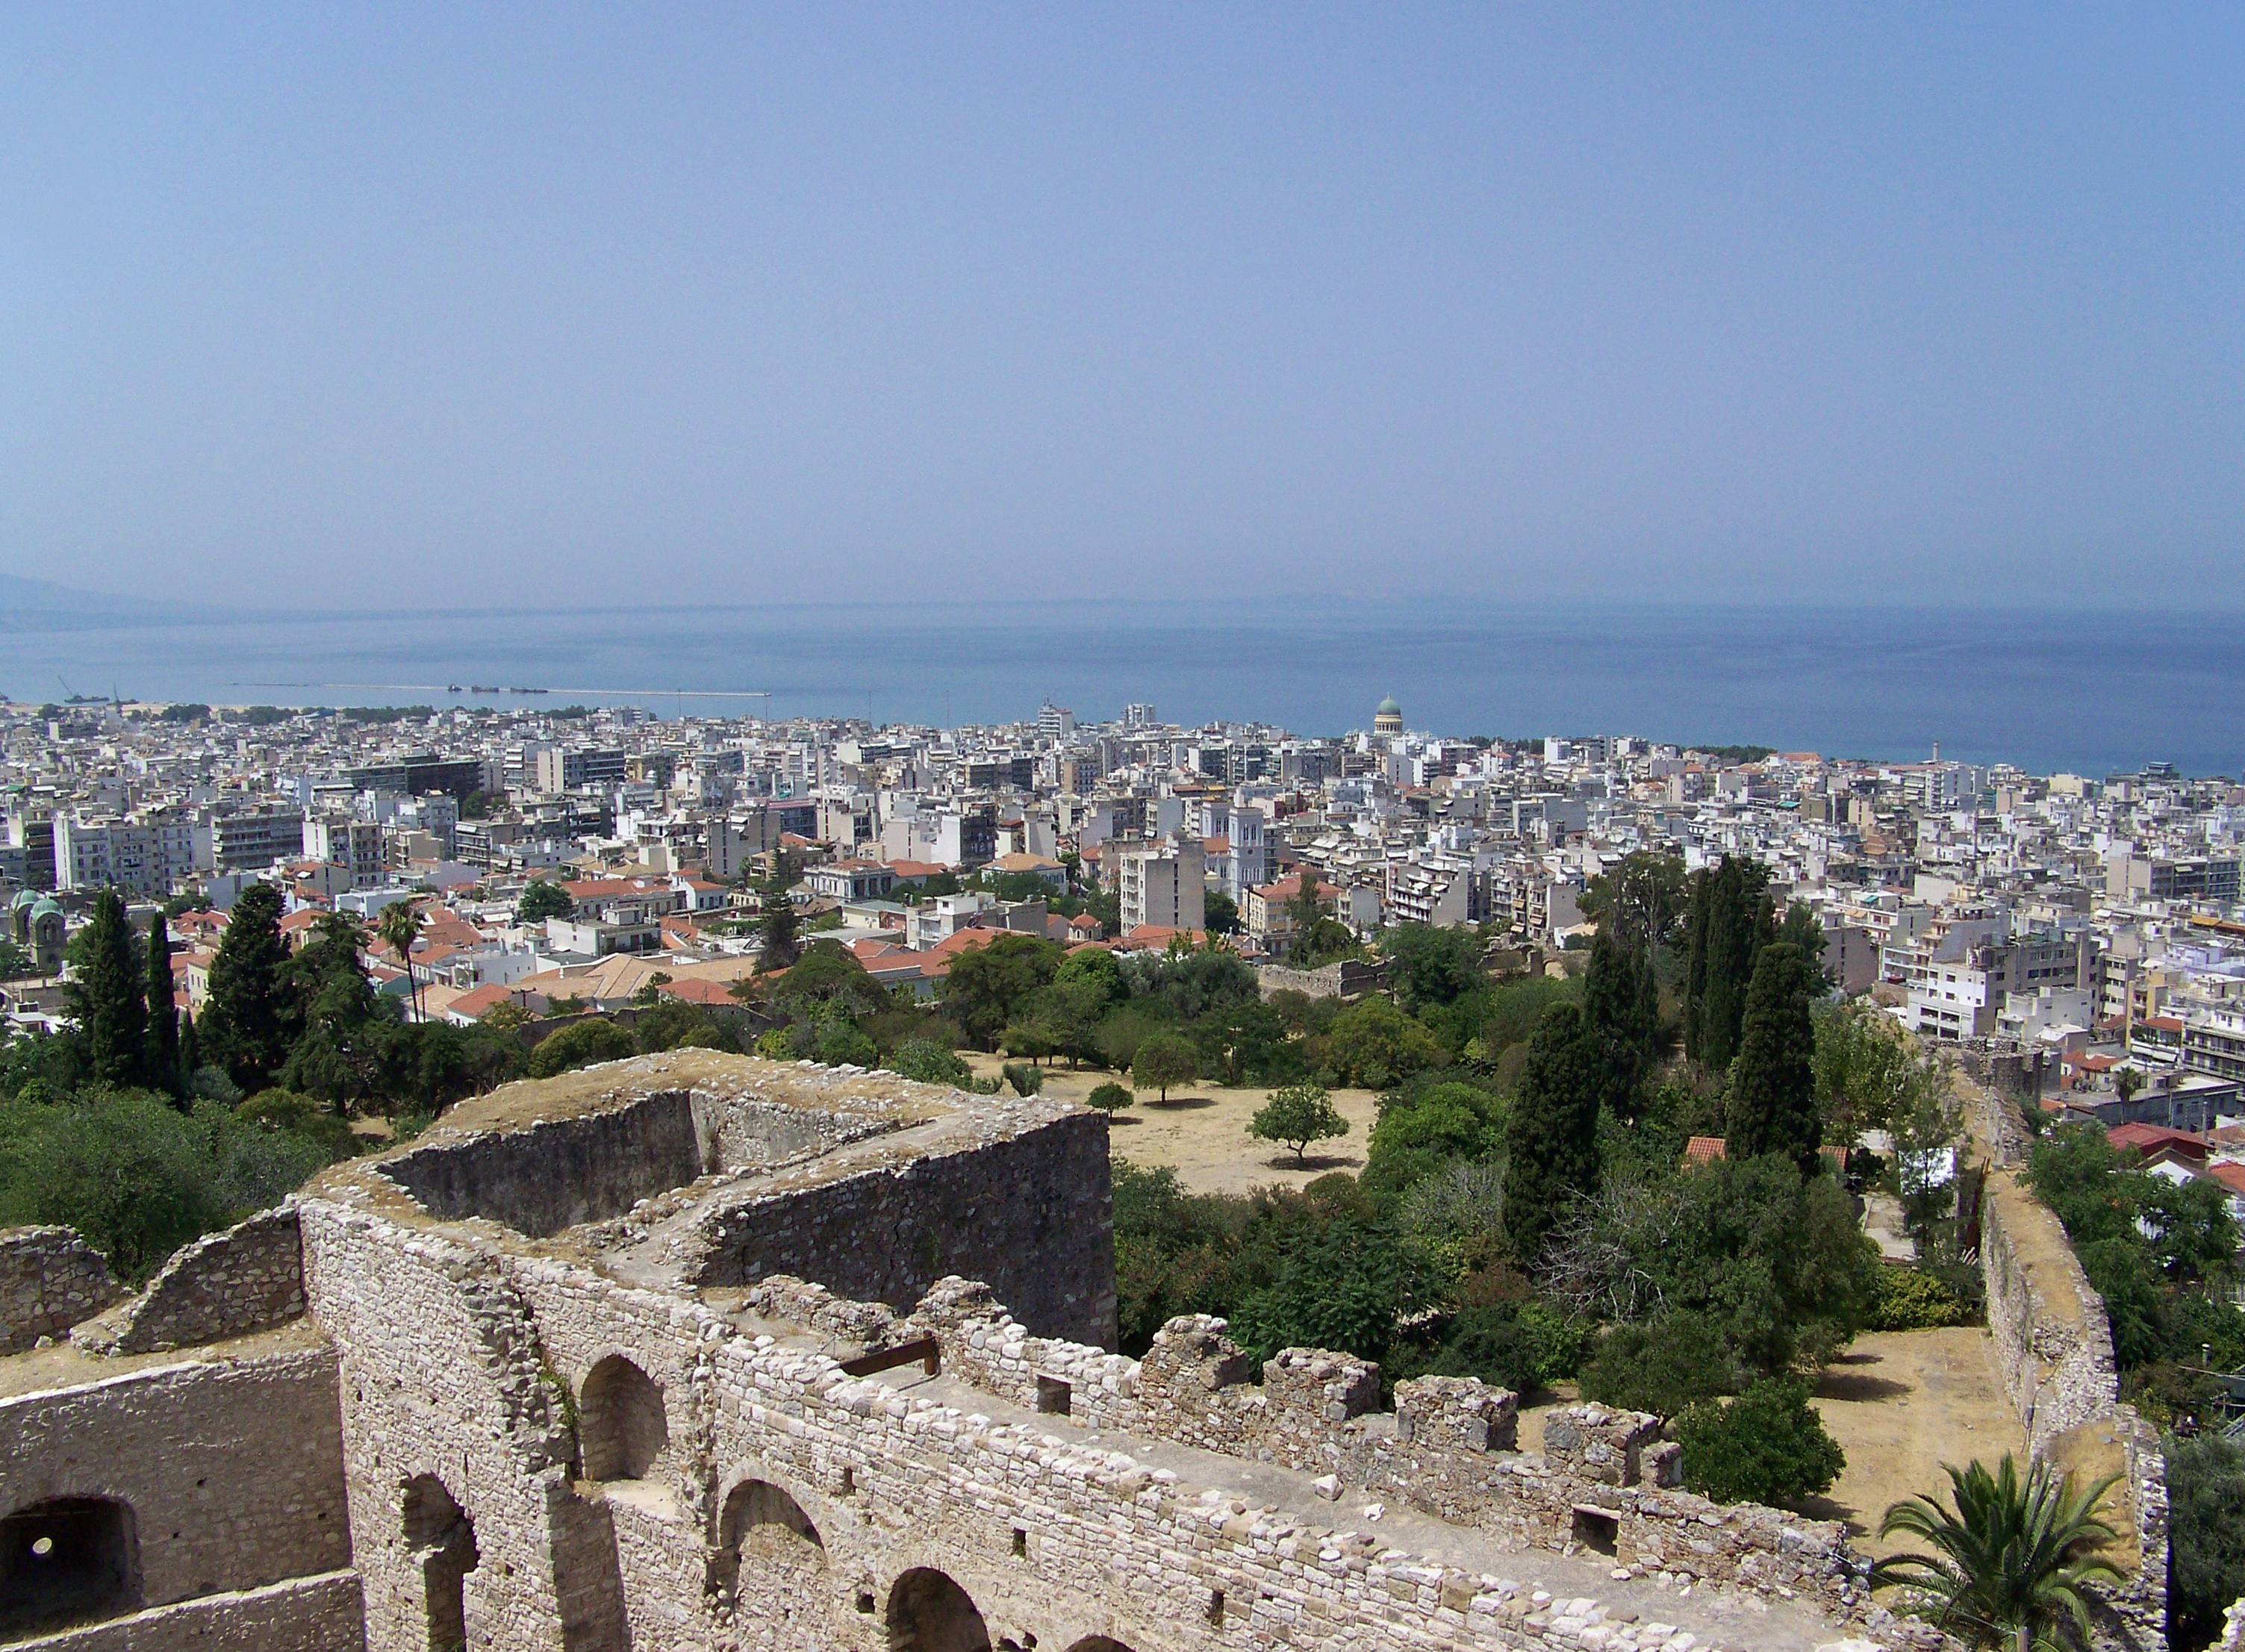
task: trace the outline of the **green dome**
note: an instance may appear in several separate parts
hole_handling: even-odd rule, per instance
[[[27,887],[17,890],[10,901],[10,910],[14,911],[37,904],[42,897],[40,891]]]
[[[1401,707],[1392,696],[1382,700],[1376,708],[1375,715],[1401,715]]]
[[[31,917],[33,922],[50,915],[60,915],[61,908],[50,898],[42,897],[31,907]]]

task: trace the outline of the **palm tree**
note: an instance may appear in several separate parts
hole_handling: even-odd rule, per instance
[[[424,921],[416,902],[402,900],[383,907],[376,924],[381,939],[398,956],[406,972],[416,1018],[420,1014],[417,978],[413,971],[411,953]]]
[[[2120,1476],[2107,1476],[2077,1493],[2072,1473],[2058,1476],[2045,1460],[2033,1460],[2022,1480],[2011,1454],[2005,1453],[1993,1474],[1978,1460],[1964,1469],[1943,1465],[1951,1484],[1954,1511],[1925,1496],[1890,1505],[1881,1524],[1881,1538],[1900,1532],[1923,1540],[1936,1552],[1896,1554],[1878,1562],[1870,1575],[1873,1587],[1902,1586],[1923,1591],[1938,1602],[1941,1626],[1953,1628],[1974,1644],[2031,1652],[2058,1647],[2053,1630],[2063,1615],[2086,1636],[2089,1626],[2082,1585],[2122,1581],[2117,1569],[2090,1553],[2117,1534],[2094,1511]]]

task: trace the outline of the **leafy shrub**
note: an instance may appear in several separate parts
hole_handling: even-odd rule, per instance
[[[572,1023],[545,1039],[529,1054],[526,1070],[532,1079],[545,1079],[586,1066],[629,1058],[637,1053],[635,1041],[627,1031],[605,1018],[593,1018]]]
[[[1866,1327],[1875,1330],[1904,1330],[1966,1325],[1975,1323],[1977,1317],[1972,1306],[1959,1300],[1955,1292],[1938,1277],[1914,1268],[1884,1267],[1879,1278],[1879,1290]]]
[[[1676,1433],[1683,1449],[1683,1472],[1686,1487],[1715,1501],[1785,1505],[1829,1489],[1845,1466],[1843,1454],[1808,1403],[1808,1384],[1788,1376],[1757,1381],[1729,1404],[1710,1399],[1689,1409],[1677,1420]]]
[[[1085,1099],[1088,1106],[1110,1114],[1128,1107],[1134,1104],[1135,1095],[1128,1087],[1109,1080],[1096,1086]]]
[[[118,1276],[132,1285],[145,1280],[179,1245],[276,1202],[327,1161],[320,1147],[292,1133],[245,1121],[223,1104],[205,1100],[187,1114],[153,1093],[129,1092],[83,1092],[75,1102],[53,1106],[17,1104],[0,1111],[0,1223],[58,1223],[71,1227],[106,1256]]]
[[[972,1071],[967,1063],[951,1050],[925,1038],[906,1039],[892,1052],[884,1066],[910,1080],[962,1087],[973,1079]]]
[[[342,1115],[313,1098],[277,1087],[259,1093],[234,1108],[235,1115],[244,1122],[295,1137],[317,1149],[325,1163],[355,1156],[363,1148]]]
[[[1156,1088],[1164,1101],[1169,1089],[1189,1082],[1199,1074],[1199,1054],[1191,1043],[1177,1034],[1164,1032],[1148,1037],[1137,1046],[1131,1065],[1132,1085],[1137,1089]]]
[[[1289,1347],[1321,1348],[1373,1360],[1385,1359],[1403,1317],[1425,1306],[1433,1283],[1418,1258],[1372,1223],[1340,1219],[1305,1228],[1283,1241],[1274,1276],[1269,1285],[1245,1297],[1231,1317],[1231,1334],[1260,1362]]]
[[[1034,1096],[1040,1091],[1044,1075],[1043,1069],[1026,1062],[1007,1062],[1001,1065],[1001,1076],[1019,1097]]]
[[[844,1016],[836,1016],[824,1020],[817,1029],[812,1056],[824,1065],[872,1067],[878,1060],[878,1053],[872,1039]]]
[[[800,1025],[775,1027],[760,1035],[755,1044],[755,1054],[765,1059],[789,1061],[808,1059],[811,1038],[810,1029]]]
[[[1607,1330],[1581,1381],[1584,1397],[1622,1408],[1674,1418],[1696,1405],[1737,1390],[1739,1378],[1719,1327],[1696,1314],[1672,1313],[1643,1324],[1621,1324]]]
[[[1398,1380],[1421,1375],[1470,1377],[1524,1394],[1537,1386],[1572,1376],[1579,1359],[1584,1333],[1543,1303],[1531,1299],[1490,1302],[1462,1307],[1450,1317],[1437,1343],[1431,1347],[1399,1350],[1384,1371]]]

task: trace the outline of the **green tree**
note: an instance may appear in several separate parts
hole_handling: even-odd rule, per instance
[[[1279,1242],[1279,1255],[1271,1283],[1245,1296],[1231,1316],[1232,1334],[1258,1363],[1290,1347],[1326,1349],[1377,1361],[1387,1357],[1403,1317],[1431,1304],[1434,1283],[1423,1263],[1382,1228],[1360,1220],[1343,1219],[1299,1226]]]
[[[1170,1087],[1190,1082],[1199,1074],[1199,1057],[1193,1046],[1183,1037],[1171,1033],[1158,1033],[1140,1042],[1132,1064],[1131,1075],[1134,1088],[1156,1088],[1163,1102]]]
[[[147,940],[145,994],[147,1015],[146,1063],[149,1084],[179,1097],[186,1094],[193,1075],[181,1063],[180,1012],[176,1005],[176,985],[172,965],[173,950],[166,916],[159,911],[151,922]]]
[[[859,959],[836,940],[821,938],[801,948],[792,966],[766,985],[773,1004],[801,1014],[804,1005],[812,1002],[838,1003],[851,1013],[873,1013],[887,1006],[889,992],[872,978]]]
[[[2121,1581],[2120,1573],[2094,1552],[2117,1535],[2095,1511],[2119,1476],[2108,1476],[2078,1492],[2072,1473],[2058,1474],[2046,1459],[2035,1459],[2022,1477],[2011,1455],[2006,1452],[1993,1474],[1977,1460],[1963,1470],[1945,1464],[1954,1508],[1923,1495],[1893,1505],[1884,1513],[1880,1536],[1906,1535],[1926,1541],[1932,1552],[1909,1551],[1882,1559],[1870,1574],[1874,1588],[1900,1586],[1930,1597],[1936,1608],[1936,1623],[1974,1645],[2028,1652],[2058,1646],[2056,1629],[2065,1621],[2086,1640],[2090,1628],[2085,1585]]]
[[[1341,1011],[1335,1018],[1327,1040],[1326,1060],[1343,1085],[1384,1090],[1441,1061],[1441,1050],[1428,1029],[1384,997],[1371,995]]]
[[[1362,1184],[1383,1205],[1455,1160],[1478,1163],[1499,1155],[1504,1143],[1504,1110],[1494,1097],[1471,1085],[1449,1080],[1385,1103],[1369,1136]]]
[[[1585,1018],[1602,1050],[1606,1079],[1601,1098],[1610,1113],[1624,1122],[1633,1121],[1640,1110],[1640,1097],[1652,1061],[1658,1028],[1657,988],[1652,984],[1651,958],[1642,958],[1613,932],[1602,926],[1595,938],[1584,980],[1584,1008]]]
[[[199,1027],[206,1058],[223,1068],[244,1094],[268,1087],[287,1059],[295,1029],[287,948],[279,930],[282,897],[275,886],[260,882],[245,887],[236,898],[210,972],[208,1000]]]
[[[1389,984],[1401,1007],[1414,1013],[1428,1005],[1453,1004],[1482,980],[1480,965],[1482,944],[1478,931],[1466,927],[1438,928],[1421,924],[1401,924],[1383,931],[1379,938],[1380,954],[1390,965]]]
[[[1687,976],[1686,1053],[1709,1069],[1727,1069],[1740,1039],[1746,999],[1758,952],[1774,938],[1774,919],[1766,868],[1741,857],[1726,856],[1718,868],[1698,874],[1694,883]]]
[[[565,1026],[547,1037],[532,1050],[526,1066],[528,1077],[543,1080],[582,1066],[628,1058],[636,1053],[634,1039],[626,1030],[603,1017],[593,1017]]]
[[[535,878],[527,884],[518,902],[516,911],[518,922],[524,924],[541,924],[549,918],[569,916],[574,910],[574,901],[559,883],[549,879]]]
[[[1210,935],[1228,935],[1237,933],[1240,926],[1238,909],[1231,894],[1220,890],[1211,890],[1205,894],[1204,927]]]
[[[1808,1402],[1809,1384],[1794,1376],[1758,1380],[1733,1401],[1706,1400],[1685,1411],[1676,1421],[1677,1437],[1683,1448],[1683,1472],[1687,1487],[1716,1502],[1787,1505],[1829,1489],[1844,1467],[1844,1456]]]
[[[65,985],[65,1001],[77,1025],[79,1045],[89,1080],[98,1084],[120,1087],[141,1083],[147,1071],[147,1012],[144,991],[145,968],[119,894],[110,888],[97,896],[88,923],[72,937],[68,948],[72,975]]]
[[[2186,1440],[2171,1437],[2164,1442],[2170,1500],[2171,1567],[2168,1601],[2173,1645],[2181,1652],[2194,1652],[2211,1644],[2221,1632],[2226,1608],[2245,1595],[2245,1446],[2210,1430]]]
[[[1052,980],[1061,962],[1061,949],[1040,937],[1011,932],[999,935],[987,944],[955,958],[938,992],[947,1012],[978,1046],[987,1049],[994,1046],[1020,999]]]
[[[800,951],[800,925],[790,892],[797,877],[790,856],[783,848],[771,850],[770,873],[762,888],[761,944],[757,968],[761,974],[793,966]]]
[[[1120,1083],[1109,1080],[1095,1086],[1086,1098],[1086,1105],[1111,1115],[1133,1105],[1136,1100],[1132,1091]]]
[[[1699,1403],[1737,1391],[1740,1380],[1720,1328],[1701,1314],[1672,1312],[1641,1324],[1624,1323],[1610,1327],[1600,1339],[1596,1355],[1581,1376],[1584,1397],[1619,1407],[1674,1418]]]
[[[1906,1031],[1867,996],[1836,1005],[1811,1006],[1814,1026],[1814,1092],[1825,1127],[1822,1136],[1836,1144],[1853,1145],[1865,1131],[1888,1129],[1930,1095],[1947,1091],[1946,1075],[1933,1057],[1921,1052]]]
[[[1670,943],[1683,922],[1690,897],[1685,865],[1680,856],[1659,851],[1638,850],[1590,879],[1578,904],[1584,917],[1597,922],[1602,932],[1611,930],[1629,951],[1650,953]]]
[[[1596,1192],[1598,1179],[1597,1126],[1599,1102],[1606,1082],[1598,1039],[1580,1009],[1563,1003],[1547,1010],[1530,1040],[1526,1071],[1509,1114],[1507,1130],[1506,1226],[1514,1254],[1524,1265],[1536,1266],[1554,1225],[1570,1200]]]
[[[1321,924],[1326,921],[1319,875],[1306,862],[1298,863],[1294,890],[1285,902],[1292,942],[1288,961],[1299,966],[1306,966],[1307,956]]]
[[[1810,1012],[1816,966],[1788,942],[1765,945],[1759,953],[1745,1005],[1742,1037],[1733,1070],[1726,1117],[1729,1154],[1742,1159],[1774,1153],[1793,1159],[1806,1175],[1816,1167],[1821,1126],[1814,1101],[1814,1032]]]
[[[1306,1161],[1306,1147],[1314,1141],[1346,1135],[1351,1127],[1332,1102],[1326,1090],[1313,1085],[1288,1086],[1276,1090],[1251,1118],[1246,1132],[1252,1138],[1288,1146],[1297,1154],[1298,1165]]]

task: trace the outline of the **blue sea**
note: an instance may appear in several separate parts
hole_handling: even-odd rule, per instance
[[[1463,736],[1625,732],[1660,741],[1743,743],[1886,760],[1943,756],[2100,775],[2163,760],[2201,775],[2245,771],[2245,615],[2074,612],[1510,606],[1483,601],[1226,603],[1180,592],[1175,603],[1015,602],[303,614],[12,633],[0,641],[0,693],[37,701],[81,693],[224,703],[539,705],[520,696],[447,693],[448,685],[548,688],[543,704],[638,702],[661,714],[843,715],[948,725],[1030,717],[1047,698],[1092,722],[1143,701],[1170,721],[1260,720],[1309,735],[1365,727],[1381,696],[1397,696],[1411,727]]]

